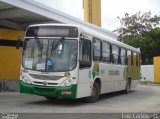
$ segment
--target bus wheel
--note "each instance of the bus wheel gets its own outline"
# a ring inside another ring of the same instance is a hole
[[[130,92],[131,80],[128,80],[127,83],[126,87],[124,91],[125,94],[131,93]]]
[[[98,83],[96,82],[93,84],[91,96],[86,98],[86,101],[89,102],[94,102],[98,100],[99,99],[100,91],[100,87]]]

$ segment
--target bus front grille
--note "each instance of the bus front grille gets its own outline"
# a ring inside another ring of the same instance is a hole
[[[39,84],[46,85],[58,85],[58,83],[49,83],[45,84],[42,82],[34,81],[35,84]]]
[[[36,79],[45,80],[58,80],[62,78],[64,77],[62,76],[53,76],[43,75],[33,74],[29,74],[32,78]]]

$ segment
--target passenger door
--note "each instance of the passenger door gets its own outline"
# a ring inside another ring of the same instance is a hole
[[[80,49],[79,58],[79,72],[78,87],[77,92],[78,90],[77,94],[79,98],[80,97],[90,96],[92,88],[92,81],[93,83],[91,72],[91,66],[92,62],[91,57],[91,41],[87,39],[83,38],[80,41],[80,46],[79,51]]]

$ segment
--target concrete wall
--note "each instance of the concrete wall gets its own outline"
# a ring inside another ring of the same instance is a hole
[[[20,68],[22,52],[22,47],[21,47],[18,49],[16,49],[16,44],[18,37],[21,37],[22,40],[24,36],[24,32],[22,31],[11,30],[5,29],[0,29],[0,44],[1,42],[0,47],[0,80],[18,80],[19,78],[20,72]]]
[[[18,49],[16,49],[16,45],[18,37],[20,37],[22,40],[24,36],[24,32],[23,31],[19,31],[6,29],[0,29],[0,92],[3,91],[18,91],[19,89],[19,83],[18,83],[20,75],[20,68],[22,52],[22,46]]]
[[[154,65],[143,65],[142,64],[141,69],[142,80],[144,80],[145,77],[147,79],[145,80],[154,81]]]
[[[6,91],[15,92],[19,91],[19,80],[0,80],[0,92]]]

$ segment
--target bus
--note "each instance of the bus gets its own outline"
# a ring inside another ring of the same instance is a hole
[[[129,93],[131,89],[135,87],[139,84],[140,74],[140,49],[133,47],[118,41],[110,37],[77,25],[61,24],[39,24],[35,25],[31,25],[27,28],[24,40],[23,49],[21,69],[20,80],[20,93],[25,93],[43,96],[48,99],[61,98],[73,99],[82,98],[89,102],[94,102],[98,100],[101,94],[118,91],[124,91],[125,93]]]

